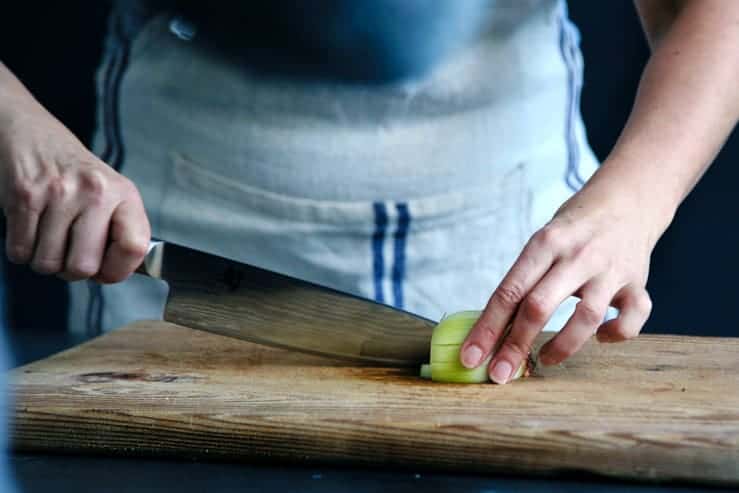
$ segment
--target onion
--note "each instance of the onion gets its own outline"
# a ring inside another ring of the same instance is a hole
[[[437,382],[462,383],[482,383],[490,381],[487,368],[492,358],[492,354],[476,368],[470,369],[463,366],[460,361],[460,348],[482,311],[461,311],[448,316],[442,319],[433,330],[430,351],[430,363],[422,365],[420,373],[422,378],[428,378]],[[510,379],[514,380],[528,375],[533,367],[533,361],[530,356]]]

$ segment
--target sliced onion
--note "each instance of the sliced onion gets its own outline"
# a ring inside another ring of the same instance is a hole
[[[459,362],[460,360],[460,352],[461,344],[450,344],[434,345],[432,344],[430,352],[430,361],[434,363]]]
[[[482,311],[463,311],[451,315],[442,319],[433,331],[430,350],[430,364],[421,366],[421,376],[437,382],[464,383],[481,383],[489,381],[488,366],[492,358],[491,354],[477,368],[469,369],[462,365],[460,359],[460,349],[462,344],[480,315]],[[528,375],[533,366],[533,361],[529,356],[510,379],[514,380]]]
[[[459,361],[442,363],[431,363],[431,379],[438,382],[461,383],[483,383],[489,380],[487,367],[492,357],[488,357],[479,367],[473,369],[469,369],[463,366]]]
[[[433,330],[431,345],[445,345],[454,344],[461,345],[474,324],[481,315],[481,311],[470,310],[458,312],[448,316],[442,319]]]

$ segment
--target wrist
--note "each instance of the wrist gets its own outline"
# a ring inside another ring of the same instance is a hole
[[[53,118],[16,77],[0,62],[0,129],[2,129],[2,134],[6,134],[20,127],[26,126],[28,122],[39,118],[48,117]]]
[[[669,226],[673,220],[678,207],[684,196],[678,183],[674,180],[660,177],[655,173],[645,172],[644,166],[634,166],[634,160],[621,157],[612,154],[604,162],[585,186],[588,190],[583,192],[590,193],[613,206],[631,211],[639,216],[649,231],[654,244]]]

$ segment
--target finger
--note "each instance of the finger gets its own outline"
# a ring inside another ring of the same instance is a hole
[[[113,283],[123,281],[138,268],[147,252],[150,238],[150,228],[146,214],[140,200],[128,200],[120,203],[112,215],[109,227],[110,235],[110,241],[105,252],[101,268],[95,279],[104,283]]]
[[[28,263],[32,257],[36,240],[39,218],[44,206],[41,194],[36,191],[32,185],[20,181],[11,191],[5,208],[6,226],[6,253],[9,260],[14,263],[21,264]]]
[[[598,327],[602,324],[615,290],[609,283],[600,279],[587,282],[580,291],[581,301],[577,304],[574,312],[562,330],[543,346],[539,352],[539,361],[546,365],[558,364],[579,350],[586,341],[593,336]]]
[[[619,313],[618,317],[603,324],[597,331],[597,338],[599,342],[617,342],[629,339],[637,336],[650,315],[652,307],[652,302],[647,292],[644,288],[634,284],[629,284],[621,289],[614,298],[614,306],[619,309]]]
[[[9,261],[18,264],[27,264],[31,259],[33,254],[37,233],[40,213],[32,209],[12,209],[6,212],[6,253]]]
[[[546,273],[553,264],[555,257],[555,251],[541,235],[535,235],[525,247],[520,255],[491,297],[479,319],[474,325],[462,346],[461,353],[461,363],[468,368],[473,368],[479,366],[493,350],[513,317],[520,303],[526,295]]]
[[[489,370],[491,380],[497,383],[506,383],[517,368],[523,363],[530,353],[535,338],[562,302],[586,283],[590,275],[588,267],[582,262],[558,262],[531,291],[522,302],[513,322],[511,330],[490,363]]]
[[[59,276],[68,281],[74,281],[91,278],[99,272],[101,267],[108,236],[108,228],[112,212],[109,208],[93,208],[84,212],[75,220],[70,229],[70,238],[64,271]]]
[[[34,271],[44,274],[56,274],[63,270],[66,253],[69,227],[77,215],[78,210],[73,200],[73,191],[70,185],[60,179],[51,183],[49,187],[49,201],[46,208],[41,215],[38,224],[37,241],[31,262],[31,266]]]

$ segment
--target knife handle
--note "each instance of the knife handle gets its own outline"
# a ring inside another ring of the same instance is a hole
[[[157,279],[161,279],[163,258],[165,245],[165,242],[156,240],[152,240],[149,244],[148,251],[140,266],[136,269],[136,273],[145,275]]]
[[[157,279],[161,279],[162,264],[165,244],[165,242],[157,240],[150,240],[148,250],[146,255],[140,266],[136,269],[136,273],[145,275]],[[6,221],[4,215],[0,214],[0,241],[5,241],[6,231]]]

